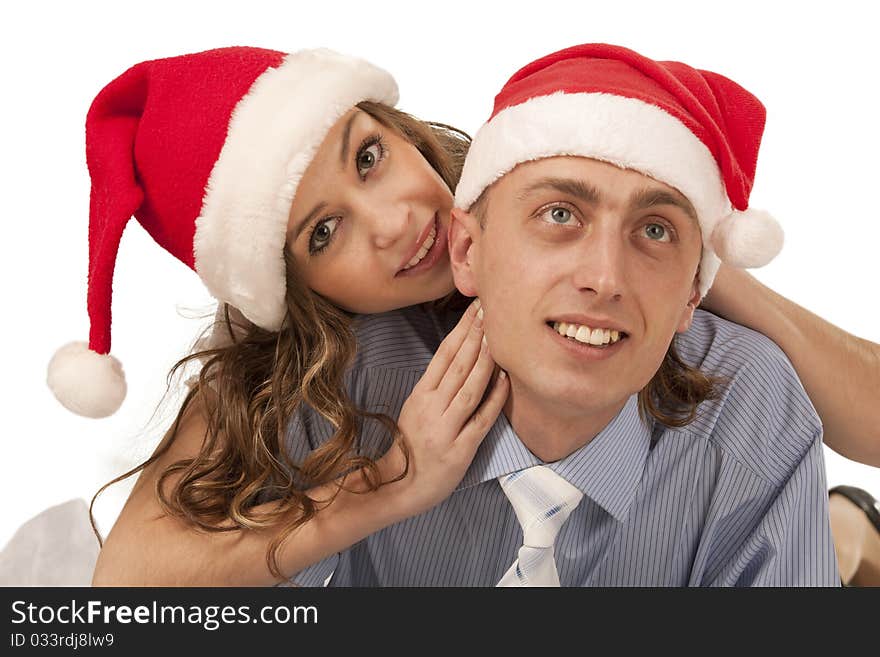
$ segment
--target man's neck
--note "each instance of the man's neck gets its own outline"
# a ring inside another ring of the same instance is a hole
[[[564,458],[591,441],[620,411],[626,403],[625,399],[615,406],[606,409],[585,411],[581,409],[575,409],[569,404],[549,402],[544,399],[538,399],[513,385],[510,394],[503,410],[509,422],[521,441],[535,456],[548,463]]]

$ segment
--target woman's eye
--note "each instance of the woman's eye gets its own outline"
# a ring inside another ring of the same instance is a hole
[[[571,210],[561,206],[555,206],[548,209],[542,213],[542,217],[549,223],[560,225],[568,225],[571,221],[576,220]]]
[[[338,218],[330,218],[319,222],[311,233],[309,244],[309,252],[313,254],[321,251],[328,245],[332,238],[340,219]]]
[[[382,147],[380,143],[373,143],[373,144],[360,150],[357,156],[357,169],[360,176],[363,177],[370,171],[381,158],[382,154]]]
[[[664,225],[657,223],[651,223],[644,226],[645,234],[650,240],[662,242],[667,242],[671,241],[668,229]]]

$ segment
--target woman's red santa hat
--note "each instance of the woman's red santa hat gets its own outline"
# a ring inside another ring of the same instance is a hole
[[[765,212],[747,208],[766,114],[760,101],[741,86],[720,75],[675,62],[654,61],[625,48],[603,44],[585,44],[558,51],[525,66],[513,75],[496,97],[492,116],[474,136],[456,192],[456,206],[469,209],[486,188],[522,162],[563,155],[588,157],[640,172],[680,191],[694,205],[702,231],[703,249],[699,278],[701,297],[709,290],[722,260],[733,267],[759,267],[771,261],[782,248],[783,232],[774,219]]]
[[[121,234],[132,215],[160,245],[198,274],[214,297],[237,308],[253,323],[268,330],[279,330],[285,314],[286,273],[283,254],[290,206],[301,178],[331,126],[358,103],[366,100],[394,105],[398,98],[397,86],[389,73],[364,61],[322,49],[286,53],[256,48],[234,47],[139,63],[106,86],[95,99],[86,118],[87,161],[92,182],[89,233],[88,311],[91,324],[89,342],[70,343],[59,350],[49,364],[48,384],[61,403],[73,412],[92,418],[113,414],[125,398],[126,386],[121,364],[110,355],[112,277]]]

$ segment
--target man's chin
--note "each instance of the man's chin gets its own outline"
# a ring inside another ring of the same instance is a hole
[[[512,380],[519,379],[519,385],[512,387],[512,397],[526,395],[536,402],[549,408],[566,409],[566,414],[588,414],[601,411],[629,397],[613,382],[609,382],[606,377],[587,372],[562,372],[558,369],[547,367],[533,367],[522,378],[512,375]]]

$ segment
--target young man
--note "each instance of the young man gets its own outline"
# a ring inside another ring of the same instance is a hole
[[[788,360],[774,344],[757,334],[694,309],[710,286],[720,259],[737,266],[757,266],[775,256],[782,236],[770,218],[746,209],[765,113],[752,95],[726,78],[677,63],[655,62],[626,49],[601,45],[576,46],[536,61],[514,75],[496,99],[495,113],[475,137],[456,196],[457,212],[450,233],[450,250],[458,289],[481,299],[485,332],[493,358],[510,376],[511,392],[504,410],[454,494],[430,511],[391,526],[293,578],[299,584],[353,585],[565,585],[720,586],[729,585],[837,585],[837,566],[829,528],[820,423]],[[443,329],[415,310],[367,319],[352,379],[353,397],[366,409],[395,413],[420,375]],[[302,416],[291,428],[319,444],[328,433],[319,423]],[[362,433],[364,450],[382,452],[381,429],[367,426]],[[388,341],[405,345],[407,353],[387,366]]]

